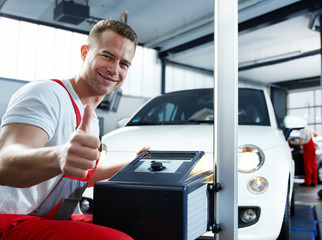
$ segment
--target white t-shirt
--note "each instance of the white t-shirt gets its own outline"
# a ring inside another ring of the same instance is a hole
[[[304,144],[307,144],[311,138],[311,136],[312,134],[310,129],[308,128],[304,128],[299,131],[300,135],[301,136],[299,137],[304,139]]]
[[[65,144],[70,138],[72,133],[76,128],[76,115],[69,96],[65,89],[57,83],[49,80],[34,81],[25,85],[14,94],[10,101],[6,112],[3,117],[1,127],[13,123],[20,123],[29,124],[40,127],[48,134],[49,138],[46,146],[55,146]],[[35,210],[45,199],[62,176],[60,175],[41,183],[27,188],[16,188],[5,186],[0,186],[0,213],[15,214],[28,214]],[[69,80],[62,80],[78,107],[81,115],[83,115],[84,107]],[[94,136],[99,136],[99,129],[97,116],[94,111],[94,115],[91,123],[90,134]]]

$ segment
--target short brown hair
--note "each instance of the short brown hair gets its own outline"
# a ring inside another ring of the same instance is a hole
[[[90,32],[87,41],[89,45],[92,39],[96,41],[98,41],[102,33],[107,30],[111,30],[123,37],[127,38],[133,42],[135,46],[139,43],[138,42],[137,36],[134,30],[127,24],[123,22],[115,20],[109,19],[111,20],[101,20],[97,23],[94,26]]]

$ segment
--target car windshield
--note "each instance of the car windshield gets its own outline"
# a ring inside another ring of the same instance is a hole
[[[127,125],[129,126],[138,125],[165,125],[188,124],[213,124],[214,119],[213,102],[213,89],[198,89],[196,90],[188,90],[168,93],[155,98],[142,108],[130,121]],[[238,113],[239,125],[260,125],[269,126],[270,124],[265,98],[262,90],[248,89],[239,89],[239,104]]]

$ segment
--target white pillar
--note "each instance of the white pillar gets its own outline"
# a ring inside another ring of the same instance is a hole
[[[226,240],[233,240],[237,239],[238,225],[237,182],[238,173],[237,170],[237,134],[238,120],[237,116],[238,106],[238,1],[234,0],[214,0],[214,47],[215,51],[214,58],[214,105],[215,113],[214,136],[214,162],[216,166],[216,181],[221,184],[223,189],[215,195],[215,212],[216,222],[222,226],[222,231],[215,235],[215,239]]]

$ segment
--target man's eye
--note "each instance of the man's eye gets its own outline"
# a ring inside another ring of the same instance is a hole
[[[108,55],[102,55],[105,57],[103,58],[110,59],[112,58]]]
[[[129,68],[130,67],[129,64],[125,63],[121,63],[121,66],[124,68]]]

